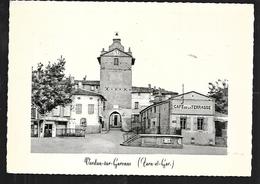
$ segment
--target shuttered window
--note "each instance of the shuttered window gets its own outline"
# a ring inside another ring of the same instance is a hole
[[[191,130],[191,117],[187,117],[186,124],[186,130]]]
[[[208,131],[208,121],[207,123],[208,119],[209,118],[204,118],[203,126],[203,130],[206,131]]]
[[[76,104],[76,114],[81,114],[82,112],[82,104]]]
[[[197,121],[197,130],[203,130],[203,128],[204,118],[198,118]]]
[[[181,117],[180,119],[180,123],[181,129],[186,129],[187,118],[185,117]]]
[[[53,114],[53,116],[60,116],[60,106],[57,107],[52,110]]]
[[[69,106],[65,106],[64,109],[64,116],[69,117],[71,112],[70,111],[70,106],[68,105]]]
[[[88,114],[94,114],[94,104],[88,104]]]
[[[193,119],[193,130],[196,131],[197,129],[197,118],[195,116]]]

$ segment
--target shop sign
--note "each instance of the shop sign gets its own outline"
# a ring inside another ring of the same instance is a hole
[[[180,104],[177,104],[173,105],[174,110],[175,109],[179,109],[192,110],[211,110],[211,106],[209,105],[188,105]]]
[[[163,143],[166,144],[171,144],[171,138],[163,138]]]

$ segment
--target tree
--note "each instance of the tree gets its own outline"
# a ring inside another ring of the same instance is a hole
[[[59,58],[57,63],[50,63],[50,61],[46,67],[41,63],[38,64],[35,70],[32,67],[32,91],[31,98],[32,106],[36,106],[37,110],[41,116],[45,117],[47,113],[51,111],[59,105],[64,106],[69,103],[71,103],[72,87],[71,78],[66,78],[64,73],[65,69],[65,62],[66,64],[65,58]]]
[[[228,114],[228,80],[225,79],[223,80],[218,79],[218,80],[213,83],[209,83],[209,89],[210,91],[208,92],[209,96],[214,98],[215,100],[215,109],[216,111],[221,113]]]

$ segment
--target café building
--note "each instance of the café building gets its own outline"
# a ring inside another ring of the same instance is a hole
[[[155,103],[140,112],[142,120],[142,125],[145,129],[145,133],[168,134],[178,134],[183,136],[183,143],[186,144],[209,145],[215,145],[215,124],[214,120],[215,110],[215,100],[207,96],[194,91],[193,91],[175,96],[167,100],[161,102]]]

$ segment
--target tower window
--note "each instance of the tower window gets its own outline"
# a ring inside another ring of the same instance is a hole
[[[114,58],[114,65],[118,65],[119,63],[118,58]]]
[[[138,109],[139,107],[139,102],[135,102],[135,109]]]

